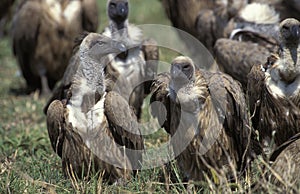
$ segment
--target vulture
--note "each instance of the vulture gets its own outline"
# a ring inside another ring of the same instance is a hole
[[[143,139],[140,133],[136,116],[124,98],[114,91],[106,92],[106,85],[107,81],[105,76],[104,69],[108,54],[113,53],[125,52],[125,45],[119,42],[100,34],[94,33],[90,33],[83,36],[78,49],[79,63],[71,80],[65,99],[52,101],[47,112],[47,128],[52,147],[62,160],[62,168],[65,175],[74,178],[80,178],[87,177],[96,172],[103,172],[103,177],[110,183],[115,183],[121,180],[125,180],[129,179],[132,171],[139,169],[142,161]]]
[[[23,0],[18,7],[13,19],[12,28],[12,32],[13,52],[16,57],[24,78],[25,78],[28,91],[40,90],[41,95],[45,95],[51,93],[57,81],[61,79],[67,66],[72,53],[72,48],[74,43],[74,39],[81,31],[96,31],[98,26],[98,13],[96,1],[94,0]]]
[[[128,50],[120,54],[116,57],[110,57],[110,63],[106,66],[105,71],[108,78],[112,81],[107,90],[113,90],[119,92],[129,103],[134,109],[139,120],[140,119],[143,100],[146,95],[150,93],[150,87],[157,70],[158,60],[159,56],[157,44],[155,40],[150,38],[145,40],[142,39],[143,37],[142,31],[137,27],[129,23],[128,19],[129,9],[128,0],[109,0],[107,6],[107,12],[109,19],[109,26],[104,30],[103,34],[115,40],[124,41]]]
[[[298,133],[290,139],[278,147],[272,154],[269,160],[273,162],[271,166],[272,171],[270,174],[269,172],[271,183],[280,186],[281,189],[286,190],[294,188],[297,192],[300,185],[300,176],[299,172],[300,160],[300,133]]]
[[[261,152],[258,142],[255,139],[255,135],[250,127],[245,98],[241,88],[240,84],[227,75],[221,72],[212,73],[204,70],[195,70],[195,66],[193,62],[189,57],[183,56],[179,56],[173,60],[171,64],[170,73],[164,73],[158,74],[152,85],[151,89],[152,93],[150,101],[152,103],[156,101],[161,102],[156,106],[151,106],[151,110],[152,114],[171,136],[171,143],[178,163],[180,168],[188,180],[197,181],[203,181],[207,175],[212,179],[217,176],[219,181],[222,181],[224,177],[233,178],[236,172],[242,173],[245,166],[250,159]]]
[[[299,45],[300,37],[300,22],[293,18],[288,18],[280,23],[279,28],[279,51],[267,57],[267,62],[262,65],[254,65],[248,75],[248,85],[247,89],[249,101],[250,114],[252,115],[252,122],[254,129],[258,131],[260,140],[262,142],[266,145],[269,144],[272,139],[274,139],[275,146],[279,146],[300,131],[300,97],[299,93],[300,83],[300,63],[299,59],[300,55],[300,49]]]
[[[247,75],[250,71],[253,65],[264,63],[267,57],[272,53],[277,51],[279,27],[279,15],[275,12],[274,8],[266,4],[253,3],[248,5],[243,9],[241,11],[236,19],[232,19],[230,24],[228,24],[228,31],[232,33],[229,38],[219,38],[214,45],[214,55],[219,66],[222,71],[230,75],[241,83],[245,91],[247,88]],[[257,10],[254,13],[253,10]]]

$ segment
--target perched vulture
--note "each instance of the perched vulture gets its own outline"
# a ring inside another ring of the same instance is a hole
[[[272,53],[277,51],[277,43],[279,28],[279,17],[273,8],[266,4],[253,3],[248,5],[243,9],[241,11],[235,20],[231,19],[231,24],[227,26],[228,30],[231,34],[231,38],[221,38],[217,40],[214,46],[214,54],[217,62],[221,70],[230,75],[241,83],[245,91],[247,87],[247,75],[250,71],[253,65],[264,63],[267,57]]]
[[[60,1],[56,0],[23,0],[20,4],[15,14],[13,21],[12,37],[13,41],[13,51],[17,59],[27,84],[27,90],[32,91],[37,89],[41,90],[41,94],[49,94],[54,87],[56,82],[61,79],[68,64],[69,59],[71,56],[74,39],[78,34],[84,30],[93,31],[97,31],[98,19],[97,5],[95,0],[64,0]]]
[[[141,109],[145,95],[149,94],[150,90],[151,81],[156,73],[159,55],[156,41],[152,39],[143,40],[142,31],[137,27],[129,23],[128,18],[129,9],[128,0],[108,0],[107,8],[107,12],[109,19],[109,25],[102,34],[110,37],[115,40],[124,41],[128,49],[126,52],[122,53],[116,57],[111,57],[110,63],[106,67],[105,71],[112,84],[107,89],[118,91],[129,103],[135,110],[137,117],[140,118],[141,113]]]
[[[225,180],[220,177],[235,178],[234,174],[243,170],[248,160],[253,156],[251,152],[254,150],[258,153],[260,152],[258,145],[251,141],[254,137],[254,133],[251,132],[244,95],[240,85],[229,76],[220,72],[213,73],[201,70],[197,71],[193,62],[190,58],[181,56],[174,59],[171,65],[170,75],[166,73],[159,74],[152,84],[151,92],[152,90],[151,102],[159,101],[165,106],[152,107],[152,114],[157,117],[160,124],[171,134],[172,138],[171,142],[180,167],[188,179],[196,181],[205,180],[206,174],[211,178],[217,174],[219,181]]]
[[[300,133],[298,133],[298,134],[294,136],[286,142],[279,146],[273,153],[270,158],[270,160],[274,162],[273,163],[271,167],[273,171],[273,172],[269,173],[271,174],[271,182],[274,184],[278,185],[284,191],[290,189],[294,187],[296,192],[298,187],[299,190],[300,182],[300,176],[299,172],[300,160]]]
[[[268,143],[274,137],[274,141],[277,146],[283,143],[300,131],[300,95],[299,91],[300,85],[300,63],[299,59],[300,55],[300,49],[299,45],[300,35],[300,21],[290,18],[280,22],[279,50],[277,54],[272,54],[264,65],[254,65],[248,75],[248,90],[250,113],[252,116],[253,114],[252,121],[254,129],[258,130],[261,141]]]
[[[106,92],[106,84],[104,71],[104,67],[109,53],[119,53],[125,51],[125,45],[102,35],[94,33],[89,33],[82,41],[78,49],[79,63],[71,80],[66,99],[62,100],[55,100],[51,103],[47,112],[47,127],[52,146],[55,151],[62,159],[62,164],[65,175],[81,178],[88,176],[95,172],[103,171],[105,179],[110,183],[114,183],[120,179],[128,179],[132,170],[139,169],[142,161],[143,140],[140,134],[136,117],[131,109],[125,99],[115,92]]]

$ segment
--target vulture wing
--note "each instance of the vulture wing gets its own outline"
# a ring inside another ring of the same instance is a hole
[[[296,136],[289,140],[285,143],[278,147],[272,155],[271,158],[274,162],[271,166],[271,167],[273,171],[268,173],[267,175],[271,175],[270,178],[270,182],[278,186],[282,186],[283,190],[285,191],[289,190],[298,193],[297,186],[299,186],[300,180],[300,175],[298,170],[300,163],[300,137],[298,133]],[[272,173],[276,171],[276,176]]]
[[[129,106],[127,101],[121,96],[117,93],[112,91],[107,94],[104,105],[105,107],[105,114],[107,118],[111,131],[111,132],[114,137],[116,143],[127,148],[126,152],[131,162],[132,167],[135,169],[140,169],[142,160],[142,151],[144,148],[143,140],[136,117],[133,111]]]
[[[147,96],[150,92],[150,88],[152,83],[152,81],[156,75],[157,71],[158,62],[159,58],[159,49],[157,43],[154,39],[147,39],[146,41],[145,39],[142,45],[142,49],[146,63],[145,70],[145,78],[144,78],[146,81],[144,85],[145,96],[146,94]]]
[[[240,42],[235,40],[225,39],[219,39],[216,43],[214,49],[217,62],[222,70],[226,73],[230,75],[237,80],[241,82],[244,90],[246,90],[247,86],[247,81],[248,81],[246,76],[250,71],[253,65],[258,64],[262,64],[270,54],[270,52],[267,48],[256,43],[248,42]]]
[[[169,89],[169,85],[171,78],[170,74],[166,72],[158,75],[157,76],[154,80],[151,87],[151,95],[152,93],[150,100],[151,108],[151,112],[154,117],[158,118],[158,121],[161,127],[162,126],[169,134],[170,132],[170,108]]]
[[[250,115],[252,115],[252,122],[254,129],[257,129],[259,121],[261,105],[262,96],[264,85],[265,76],[261,65],[254,65],[251,70],[247,77],[248,79],[247,92],[249,107],[250,111]]]

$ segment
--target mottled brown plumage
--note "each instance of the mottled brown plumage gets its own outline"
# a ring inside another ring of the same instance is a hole
[[[254,64],[259,64],[266,60],[267,57],[271,54],[270,50],[263,46],[253,42],[242,42],[234,40],[221,38],[223,39],[218,39],[214,47],[215,51],[215,56],[218,64],[221,70],[226,73],[230,75],[235,79],[239,81],[242,85],[245,91],[247,87],[247,83],[248,79],[246,75],[250,72],[251,69]]]
[[[80,178],[84,177],[88,177],[95,172],[104,172],[104,178],[110,183],[115,183],[119,178],[129,179],[131,171],[140,169],[142,160],[143,139],[140,135],[137,120],[133,112],[124,98],[117,93],[113,92],[106,92],[106,87],[104,71],[105,62],[109,53],[113,53],[124,52],[125,48],[124,45],[100,34],[90,33],[83,38],[79,47],[77,54],[80,60],[73,75],[64,100],[54,100],[50,105],[47,112],[47,123],[48,131],[52,146],[57,154],[62,157],[63,170],[65,174],[73,178],[77,176]],[[134,152],[139,149],[141,152]]]
[[[300,128],[300,112],[299,108],[300,104],[299,88],[300,73],[299,69],[300,69],[299,55],[300,51],[299,45],[300,35],[299,21],[292,19],[286,19],[280,23],[280,49],[278,53],[270,56],[264,65],[254,65],[248,76],[248,90],[250,113],[253,114],[252,122],[255,129],[259,131],[261,141],[270,141],[274,134],[274,141],[277,146],[283,143],[298,132]]]
[[[253,65],[263,63],[270,54],[277,51],[277,47],[278,20],[279,18],[273,7],[263,4],[250,4],[240,11],[237,17],[231,20],[231,27],[229,24],[227,30],[231,33],[230,38],[221,38],[217,40],[214,46],[214,53],[217,62],[221,70],[230,75],[241,83],[245,91],[247,87],[247,78],[246,76],[250,71]],[[255,8],[256,12],[250,12]]]
[[[109,19],[109,25],[103,33],[115,40],[124,41],[128,50],[114,58],[111,57],[106,69],[106,74],[112,82],[108,86],[109,90],[114,90],[120,93],[129,103],[135,110],[137,117],[140,118],[141,114],[141,109],[145,95],[149,94],[151,82],[157,70],[158,53],[158,49],[156,41],[152,39],[147,40],[143,40],[142,31],[137,27],[129,23],[128,19],[129,9],[129,5],[127,0],[109,0],[107,6],[107,11]]]
[[[286,192],[290,191],[288,192],[294,191],[292,192],[297,192],[297,188],[299,188],[300,182],[299,165],[300,167],[300,133],[297,134],[290,139],[278,147],[273,153],[270,158],[270,160],[274,162],[271,166],[272,170],[269,174],[271,183],[276,185],[279,186],[280,190]]]
[[[177,159],[180,167],[189,180],[204,180],[206,172],[211,179],[213,174],[217,174],[220,182],[223,176],[233,178],[235,172],[241,172],[245,166],[247,159],[250,159],[250,152],[254,151],[253,142],[249,140],[253,138],[251,130],[249,126],[249,119],[243,93],[239,84],[229,76],[220,72],[212,73],[200,70],[196,71],[192,60],[187,57],[179,57],[174,59],[171,65],[170,76],[166,73],[158,75],[152,86],[153,95],[150,102],[158,101],[162,102],[166,108],[167,112],[167,116],[163,117],[160,109],[151,111],[159,120],[162,125],[163,118],[167,118],[164,123],[164,127],[171,135],[174,152],[178,155]]]
[[[96,2],[93,3],[90,10],[85,0],[78,0],[74,1],[66,0],[61,1],[53,0],[28,0],[21,2],[15,14],[13,22],[12,38],[13,40],[13,50],[27,84],[27,86],[30,91],[38,89],[41,90],[42,94],[47,94],[53,89],[56,82],[61,79],[68,64],[69,58],[71,57],[74,38],[81,32],[84,30],[96,30],[98,25]],[[92,17],[89,14],[94,13]]]

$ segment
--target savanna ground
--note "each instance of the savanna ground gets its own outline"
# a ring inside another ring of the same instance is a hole
[[[177,183],[167,184],[160,178],[164,175],[163,168],[158,168],[146,170],[141,172],[124,186],[108,185],[102,181],[101,177],[96,176],[90,180],[72,181],[63,176],[61,168],[61,160],[53,151],[50,145],[46,127],[46,118],[42,111],[43,107],[46,102],[46,98],[39,99],[37,93],[26,95],[22,94],[20,88],[25,88],[25,83],[18,68],[16,61],[11,52],[11,42],[8,36],[0,40],[0,122],[0,193],[101,193],[128,193],[132,192],[141,193],[151,192],[160,193],[168,192],[175,193],[180,193],[187,192],[186,184],[181,181],[178,171],[175,165],[171,167],[175,173],[175,178]],[[196,192],[203,193],[228,191],[260,193],[261,192],[279,192],[286,187],[279,188],[271,185],[261,176],[267,165],[261,158],[254,162],[252,172],[246,178],[242,178],[236,183],[230,183],[216,187],[211,181],[199,183],[201,186]],[[131,0],[130,22],[138,24],[161,24],[170,25],[158,0]],[[158,145],[168,137],[161,130],[146,138],[146,146]],[[99,0],[100,22],[99,33],[107,25],[106,8],[106,0]],[[170,61],[174,53],[161,51],[161,61]],[[149,114],[146,105],[144,109],[143,119],[147,121]],[[288,190],[292,192],[298,192],[297,188],[292,189],[287,186]]]

